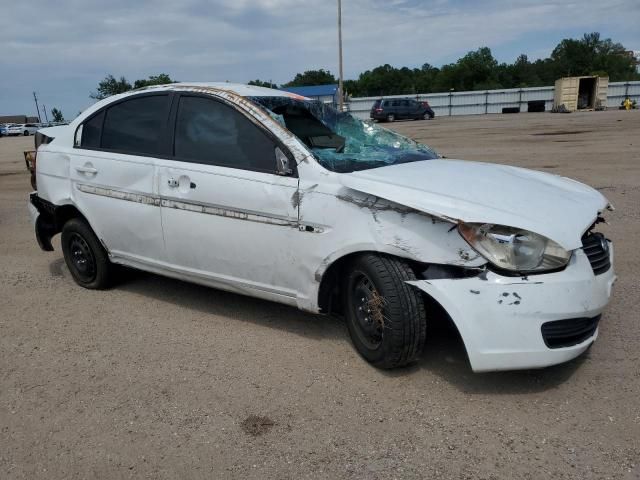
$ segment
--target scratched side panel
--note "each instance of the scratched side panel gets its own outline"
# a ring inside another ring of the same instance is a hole
[[[74,203],[90,222],[97,235],[103,242],[111,254],[117,257],[132,257],[150,262],[165,260],[164,242],[161,229],[159,204],[155,199],[155,167],[152,158],[76,149],[71,159],[70,169],[71,183],[71,193]],[[96,174],[86,174],[76,169],[89,166],[96,170]]]
[[[298,182],[297,178],[287,177],[224,167],[197,164],[168,160],[159,160],[159,190],[161,197],[162,220],[169,261],[173,268],[182,269],[187,273],[250,286],[256,289],[295,297],[296,285],[289,272],[294,260],[291,247],[297,232],[297,208],[293,201]],[[169,179],[177,180],[178,186],[169,187]]]

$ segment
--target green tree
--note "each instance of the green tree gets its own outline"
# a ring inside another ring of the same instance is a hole
[[[269,81],[262,81],[258,79],[254,80],[248,81],[248,85],[264,87],[268,88],[277,89],[278,85]]]
[[[96,92],[90,93],[90,98],[100,100],[110,96],[122,93],[131,90],[132,86],[123,75],[118,81],[113,75],[109,75],[99,82]]]
[[[100,100],[110,96],[126,92],[134,88],[140,88],[155,85],[160,85],[164,84],[175,83],[167,74],[163,73],[158,75],[150,76],[146,79],[140,79],[135,81],[132,86],[123,75],[117,80],[113,75],[107,75],[99,84],[96,92],[90,94],[90,98]]]
[[[55,122],[63,122],[65,121],[64,117],[62,113],[59,109],[55,108],[51,108],[52,121]]]
[[[553,67],[557,77],[564,76],[570,76],[591,75],[596,73],[608,75],[612,81],[632,80],[639,77],[636,71],[633,58],[627,55],[625,47],[619,43],[614,43],[610,38],[601,39],[599,32],[585,33],[582,39],[565,39],[560,42],[553,51],[550,57],[553,63]]]
[[[285,87],[309,86],[316,85],[336,84],[338,81],[331,72],[323,69],[311,70],[296,74],[293,80],[282,85]]]
[[[170,78],[168,74],[163,73],[154,76],[150,76],[146,79],[140,79],[135,81],[133,85],[135,89],[149,86],[176,83],[175,81]]]
[[[502,84],[498,80],[498,64],[488,47],[482,47],[477,50],[469,52],[455,63],[443,66],[438,75],[435,82],[435,88],[439,91],[446,91],[452,89],[461,91],[482,89],[501,88]]]

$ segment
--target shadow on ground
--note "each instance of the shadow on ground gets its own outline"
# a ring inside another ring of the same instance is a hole
[[[352,348],[348,339],[348,332],[343,320],[335,317],[309,314],[288,306],[185,282],[131,269],[122,269],[119,281],[115,288],[207,314],[225,315],[231,321],[251,322],[260,326],[285,331],[308,338],[319,340],[331,339],[344,341],[345,348]],[[587,353],[568,363],[537,370],[483,373],[473,373],[469,364],[464,345],[455,327],[444,312],[435,310],[429,316],[427,344],[420,361],[407,367],[393,370],[373,370],[389,378],[419,375],[425,371],[432,373],[454,386],[462,392],[470,394],[524,394],[544,391],[555,388],[567,381],[588,357]],[[50,263],[50,270],[52,274],[66,277],[67,281],[73,281],[61,258]]]

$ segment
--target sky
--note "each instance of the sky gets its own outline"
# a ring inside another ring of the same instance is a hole
[[[163,72],[180,81],[228,81],[244,83],[257,78],[283,84],[304,70],[325,68],[337,75],[337,0],[32,0],[26,1],[0,0],[0,115],[36,113],[32,93],[36,91],[42,106],[60,108],[69,120],[93,102],[89,95],[106,75],[125,76],[130,82]],[[345,78],[356,78],[360,72],[388,63],[394,66],[418,67],[427,62],[435,66],[453,62],[469,51],[488,45],[499,61],[512,62],[521,52],[533,59],[547,57],[562,38],[580,38],[584,32],[597,31],[633,50],[640,50],[640,0],[342,0],[344,68]]]

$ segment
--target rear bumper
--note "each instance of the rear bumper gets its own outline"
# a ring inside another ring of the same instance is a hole
[[[594,319],[601,314],[609,301],[616,276],[612,266],[608,271],[599,275],[594,274],[588,259],[582,250],[576,250],[567,268],[561,272],[523,277],[506,277],[490,272],[485,275],[471,278],[419,280],[411,283],[438,301],[448,313],[456,325],[464,341],[472,369],[478,371],[510,370],[546,367],[573,359],[588,349],[598,336],[598,329],[594,328],[585,336],[580,337],[580,343],[558,348],[548,348],[542,334],[542,325],[548,322],[567,319]],[[613,262],[613,247],[609,252]]]

